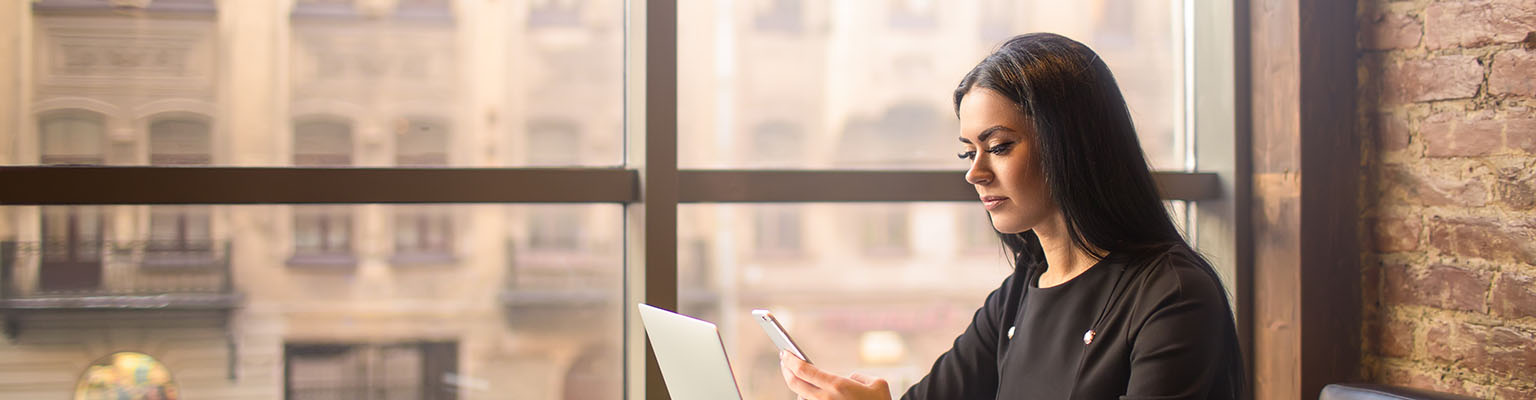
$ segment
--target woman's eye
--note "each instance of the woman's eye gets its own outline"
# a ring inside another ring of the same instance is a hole
[[[1002,143],[991,147],[986,150],[988,152],[995,155],[1001,155],[1005,153],[1014,145],[1011,141],[1007,143]]]
[[[976,151],[972,150],[970,151],[964,151],[957,154],[957,158],[969,160],[974,159],[976,155]]]

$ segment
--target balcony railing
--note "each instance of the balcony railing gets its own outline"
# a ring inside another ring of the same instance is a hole
[[[227,309],[235,307],[241,299],[232,286],[230,262],[231,245],[227,242],[94,241],[90,242],[59,243],[0,241],[0,310],[47,309]]]

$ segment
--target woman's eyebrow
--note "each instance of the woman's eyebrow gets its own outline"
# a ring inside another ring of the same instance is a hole
[[[1015,132],[1015,131],[1005,126],[999,125],[995,125],[981,132],[978,136],[978,141],[985,141],[989,136],[998,131],[1002,131]],[[959,141],[968,144],[973,144],[970,140],[964,137],[958,137]]]

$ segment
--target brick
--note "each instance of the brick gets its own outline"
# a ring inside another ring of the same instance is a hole
[[[1391,104],[1465,98],[1469,98],[1475,95],[1483,79],[1483,67],[1474,56],[1452,55],[1422,59],[1406,60],[1396,64],[1388,63],[1379,77],[1383,100],[1386,104]]]
[[[1427,46],[1435,49],[1453,47],[1473,47],[1496,43],[1514,43],[1523,40],[1529,32],[1536,31],[1536,7],[1527,0],[1498,0],[1494,1],[1456,1],[1431,4],[1425,9],[1425,41]]]
[[[1510,94],[1536,97],[1536,51],[1521,49],[1516,48],[1496,54],[1493,59],[1490,73],[1488,77],[1489,92],[1495,94]]]
[[[1504,272],[1493,286],[1491,304],[1492,312],[1501,317],[1513,319],[1536,317],[1536,275],[1511,272]]]
[[[1419,236],[1422,230],[1422,224],[1418,218],[1383,217],[1376,219],[1373,228],[1374,247],[1376,251],[1384,253],[1414,251],[1419,248]]]
[[[1526,263],[1536,264],[1536,232],[1529,222],[1514,221],[1489,218],[1472,218],[1442,219],[1436,216],[1429,229],[1429,241],[1430,247],[1454,256],[1480,258],[1492,261],[1502,261],[1513,260]]]
[[[1531,168],[1518,167],[1499,168],[1494,185],[1494,197],[1511,209],[1519,211],[1527,211],[1536,209],[1536,171]]]
[[[1373,339],[1376,344],[1376,349],[1381,356],[1391,357],[1406,358],[1411,355],[1414,344],[1414,324],[1409,321],[1394,319],[1389,319],[1376,325],[1376,331]]]
[[[1361,24],[1361,43],[1364,48],[1378,50],[1412,48],[1417,46],[1423,35],[1423,24],[1411,16],[1399,12],[1379,11],[1369,15]]]
[[[1471,360],[1468,364],[1475,370],[1500,374],[1508,374],[1522,380],[1531,381],[1536,380],[1536,345],[1536,334],[1511,327],[1494,327],[1483,329],[1479,326],[1474,326],[1470,330],[1476,343],[1481,345],[1484,355]]]
[[[1428,167],[1417,169],[1396,165],[1383,167],[1385,190],[1392,191],[1400,191],[1404,197],[1405,203],[1429,206],[1446,206],[1481,207],[1488,202],[1488,192],[1484,184],[1475,179],[1462,178],[1454,171],[1436,169]]]
[[[1421,135],[1425,143],[1425,155],[1430,157],[1485,156],[1495,153],[1503,147],[1503,132],[1505,125],[1503,121],[1493,120],[1454,120],[1442,122],[1424,122],[1421,126]]]
[[[1444,375],[1439,373],[1435,373],[1400,367],[1388,367],[1381,375],[1381,380],[1385,383],[1393,385],[1409,387],[1441,392],[1471,395],[1463,386],[1443,381]]]
[[[1429,267],[1421,274],[1417,274],[1410,268],[1403,266],[1383,269],[1384,279],[1384,297],[1386,302],[1392,304],[1417,305],[1472,312],[1484,312],[1486,308],[1485,297],[1489,290],[1490,280],[1485,273],[1447,265],[1435,265]]]
[[[1517,119],[1506,122],[1506,146],[1512,149],[1530,154],[1536,154],[1536,119]]]
[[[1398,151],[1407,149],[1411,140],[1408,124],[1405,118],[1391,114],[1384,113],[1372,114],[1368,121],[1368,128],[1378,147],[1384,151]]]

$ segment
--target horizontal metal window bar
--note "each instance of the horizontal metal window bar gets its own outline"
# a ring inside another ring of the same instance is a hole
[[[638,171],[614,168],[339,168],[87,166],[0,166],[0,205],[161,204],[306,204],[385,203],[625,203],[638,201]],[[957,171],[729,170],[680,170],[678,201],[688,203],[727,202],[854,202],[975,201],[976,193]],[[1155,172],[1154,176],[1165,199],[1195,201],[1219,198],[1221,184],[1216,173]]]
[[[963,171],[851,171],[803,170],[682,170],[679,177],[681,182],[679,201],[691,203],[722,202],[893,202],[916,201],[979,201],[974,186],[964,181]],[[1163,199],[1194,201],[1214,199],[1220,195],[1220,180],[1216,173],[1153,172]]]
[[[12,205],[69,204],[259,204],[346,203],[550,203],[593,202],[622,203],[638,200],[636,171],[616,168],[296,168],[274,167],[119,167],[31,166],[27,167],[0,167],[0,204]]]

